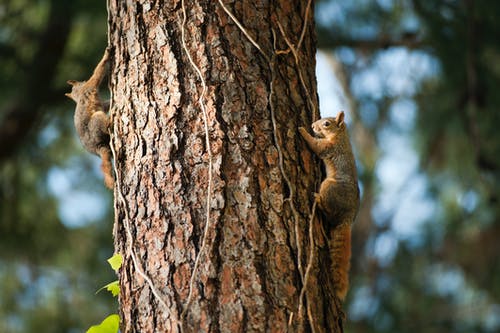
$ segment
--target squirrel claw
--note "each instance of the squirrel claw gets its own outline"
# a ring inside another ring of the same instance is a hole
[[[310,135],[308,131],[303,127],[299,127],[298,130],[299,132],[302,137],[303,138],[307,141],[309,141]]]

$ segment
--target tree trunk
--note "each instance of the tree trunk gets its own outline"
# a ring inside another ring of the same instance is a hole
[[[116,169],[115,210],[115,248],[125,257],[120,273],[121,332],[341,332],[340,311],[332,295],[327,249],[317,221],[309,228],[313,194],[320,180],[319,163],[298,135],[297,128],[318,118],[315,72],[315,43],[312,1],[295,0],[263,1],[240,1],[224,4],[218,1],[135,1],[109,0],[109,23],[112,58],[111,71],[113,145]],[[309,272],[304,297],[300,297],[307,270]],[[314,231],[314,246],[311,260],[310,231]]]

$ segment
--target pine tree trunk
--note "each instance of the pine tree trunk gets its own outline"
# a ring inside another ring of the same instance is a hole
[[[318,117],[315,72],[315,41],[312,3],[303,0],[255,1],[236,1],[223,5],[217,1],[133,1],[109,0],[110,21],[112,114],[113,131],[112,144],[114,149],[117,178],[115,193],[115,247],[125,258],[119,273],[121,290],[120,296],[121,332],[340,332],[339,308],[332,295],[327,250],[317,222],[313,224],[315,244],[312,262],[310,257],[309,219],[315,189],[320,179],[319,162],[306,147],[296,131]],[[301,309],[300,296],[308,263],[310,272]]]

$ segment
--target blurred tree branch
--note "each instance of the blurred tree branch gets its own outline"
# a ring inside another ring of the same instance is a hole
[[[393,38],[388,36],[381,36],[377,38],[369,39],[361,39],[338,35],[331,29],[323,27],[317,27],[318,35],[318,49],[334,49],[338,47],[350,47],[371,52],[392,47],[405,47],[409,49],[415,49],[420,48],[424,45],[417,32],[407,31],[397,38]]]
[[[54,95],[52,89],[52,84],[59,62],[62,57],[72,25],[74,14],[72,1],[51,0],[49,13],[46,27],[39,37],[38,46],[33,56],[31,63],[27,65],[26,70],[20,74],[23,78],[23,83],[17,96],[0,111],[2,115],[0,126],[0,161],[5,160],[15,152],[23,142],[40,119],[42,115],[42,106],[51,100]],[[4,46],[1,50],[13,52],[12,48]]]

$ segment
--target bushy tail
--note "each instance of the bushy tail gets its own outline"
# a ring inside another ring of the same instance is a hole
[[[351,249],[351,226],[347,223],[342,223],[332,229],[329,241],[329,248],[331,256],[335,292],[338,298],[342,301],[345,299],[349,286],[349,277],[348,275],[350,267]]]
[[[99,150],[99,154],[102,160],[101,169],[104,175],[104,182],[106,186],[110,189],[113,189],[114,185],[113,169],[112,162],[112,156],[111,151],[108,147],[104,147]]]

